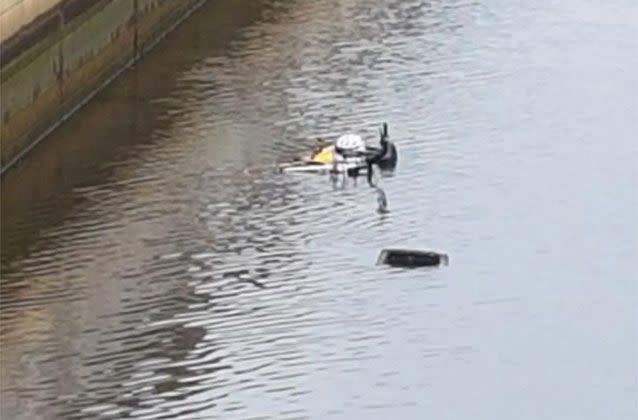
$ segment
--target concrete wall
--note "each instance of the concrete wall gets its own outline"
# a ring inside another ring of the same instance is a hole
[[[203,0],[83,0],[39,1],[1,0],[4,7],[8,2],[21,3],[24,10],[31,10],[33,14],[17,13],[15,4],[13,9],[5,9],[0,26],[4,26],[5,19],[12,18],[12,27],[20,30],[2,32],[7,36],[0,46],[2,58],[0,74],[0,162],[4,171],[31,147],[122,69],[135,60],[155,42],[159,36],[200,4]],[[42,13],[45,3],[52,7]]]
[[[64,0],[0,0],[0,42],[3,42],[24,27],[46,12],[52,9]]]

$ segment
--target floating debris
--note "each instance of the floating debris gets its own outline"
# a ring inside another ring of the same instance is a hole
[[[425,251],[401,249],[383,249],[380,254],[377,261],[377,264],[384,264],[396,267],[405,267],[410,268],[417,267],[447,265],[449,264],[449,260],[448,255],[432,251]]]

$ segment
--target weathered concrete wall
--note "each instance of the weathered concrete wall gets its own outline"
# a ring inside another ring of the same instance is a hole
[[[23,18],[17,32],[9,33],[0,46],[2,58],[0,74],[0,142],[1,148],[0,161],[3,171],[94,93],[101,86],[143,53],[169,28],[203,2],[202,0],[64,0],[48,2],[54,6],[33,19]]]
[[[22,28],[27,26],[48,11],[53,9],[60,4],[64,0],[0,0],[0,42],[3,42],[16,33]]]

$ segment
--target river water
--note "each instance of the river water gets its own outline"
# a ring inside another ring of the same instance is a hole
[[[300,1],[246,0],[232,3],[211,1],[40,146],[2,181],[1,419],[295,419],[299,418],[384,419],[630,419],[638,417],[638,164],[638,6],[634,0],[467,1],[345,0]],[[396,174],[376,180],[387,196],[390,213],[378,214],[375,193],[363,182],[335,185],[325,176],[276,174],[272,166],[309,148],[317,136],[332,138],[346,131],[360,132],[373,144],[384,120],[400,153]],[[450,266],[404,271],[374,265],[380,249],[393,246],[433,249],[448,253]]]

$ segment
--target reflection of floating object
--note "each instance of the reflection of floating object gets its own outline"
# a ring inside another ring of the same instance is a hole
[[[280,165],[279,168],[280,172],[287,173],[341,173],[351,175],[356,175],[353,173],[357,171],[357,175],[365,175],[367,172],[367,168],[365,164],[355,163],[328,164],[314,163],[305,163],[301,162],[296,164],[295,163]]]
[[[384,264],[396,267],[406,267],[410,268],[414,267],[433,266],[438,266],[442,264],[448,265],[449,260],[447,255],[431,251],[424,251],[400,249],[386,249],[381,251],[376,264]]]

